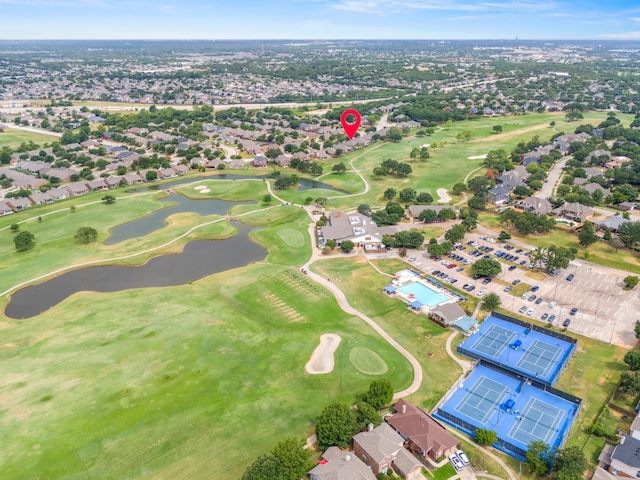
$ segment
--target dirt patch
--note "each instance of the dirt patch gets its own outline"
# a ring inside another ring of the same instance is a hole
[[[305,371],[310,374],[324,374],[332,372],[334,367],[334,354],[338,347],[341,340],[341,336],[334,334],[323,334],[320,338],[320,343],[313,352],[309,361],[305,366]]]

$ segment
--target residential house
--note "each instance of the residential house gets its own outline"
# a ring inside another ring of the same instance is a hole
[[[421,221],[418,218],[421,213],[425,210],[431,210],[437,213],[446,208],[452,209],[452,206],[442,205],[410,205],[406,210],[406,214],[412,221],[417,222]]]
[[[289,166],[291,162],[291,158],[283,154],[276,157],[275,161],[277,165],[283,167],[287,167]]]
[[[389,469],[397,471],[405,478],[409,479],[418,478],[423,466],[415,457],[404,448],[404,440],[388,423],[383,423],[374,429],[371,423],[367,431],[356,434],[353,438],[353,447],[355,455],[370,467],[373,473],[377,475],[381,473],[386,474]]]
[[[630,211],[635,209],[637,205],[637,203],[633,202],[622,202],[616,206],[620,210],[626,211]]]
[[[250,162],[253,167],[266,167],[268,163],[268,158],[263,155],[256,155],[254,159]]]
[[[603,198],[611,194],[611,190],[608,189],[603,187],[599,184],[594,182],[595,183],[590,183],[584,186],[583,188],[592,195],[595,191],[601,191],[603,195]]]
[[[113,175],[112,176],[106,177],[104,180],[108,188],[114,188],[119,186],[121,181],[123,180],[123,176]]]
[[[128,185],[138,184],[143,182],[143,181],[142,177],[137,173],[131,172],[130,173],[126,173],[122,178],[125,184]]]
[[[189,170],[189,169],[186,165],[178,164],[179,165],[174,165],[171,167],[175,172],[178,175],[182,175],[186,174]]]
[[[442,425],[422,410],[401,398],[394,406],[397,413],[387,419],[388,424],[405,439],[405,446],[418,455],[435,460],[455,452],[458,441],[448,433]]]
[[[0,201],[0,216],[8,215],[9,214],[13,213],[13,210],[7,201]]]
[[[26,198],[11,198],[6,200],[8,205],[15,211],[19,211],[25,208],[32,206],[32,204],[30,200]]]
[[[620,167],[624,165],[626,163],[631,162],[631,158],[630,158],[626,156],[613,156],[609,162],[604,163],[603,167],[610,169],[616,167]]]
[[[53,200],[49,194],[45,192],[45,193],[39,191],[35,191],[30,194],[28,198],[31,202],[32,204],[37,205],[49,203],[51,203]]]
[[[498,185],[489,190],[488,199],[489,202],[495,205],[503,205],[509,203],[510,199],[510,194],[511,188],[502,185]]]
[[[588,178],[599,176],[603,176],[603,171],[600,169],[596,167],[589,167],[585,169]]]
[[[620,225],[631,220],[626,219],[620,214],[616,214],[612,216],[605,219],[594,222],[594,224],[598,229],[603,230],[609,230],[617,234]]]
[[[66,188],[61,188],[55,187],[57,188],[52,188],[46,192],[55,201],[64,199],[69,197],[70,193],[69,192]]]
[[[93,191],[98,190],[105,190],[109,187],[108,186],[104,178],[100,178],[98,179],[92,180],[88,182],[87,183],[88,188]]]
[[[159,178],[164,179],[172,178],[177,176],[177,174],[175,170],[171,168],[164,168],[157,170],[157,171]]]
[[[86,194],[89,190],[87,186],[84,182],[75,182],[69,184],[64,187],[68,190],[71,195],[76,196]]]
[[[640,440],[630,435],[622,434],[619,442],[611,454],[609,472],[614,475],[631,478],[635,478],[640,476]]]
[[[225,165],[225,161],[221,159],[212,159],[207,162],[206,165],[207,168],[213,168],[218,169],[220,165]]]
[[[526,211],[530,211],[535,213],[539,215],[544,214],[552,214],[552,207],[549,201],[543,198],[533,197],[526,197],[520,202],[520,206]]]
[[[384,234],[394,234],[396,230],[392,227],[378,227],[375,222],[368,217],[357,213],[345,213],[341,211],[329,212],[328,223],[317,231],[319,248],[325,245],[326,240],[333,239],[339,247],[344,240],[351,240],[356,247],[363,248],[368,251],[374,251],[383,249],[382,239]]]
[[[308,472],[309,480],[377,480],[370,468],[365,465],[352,451],[344,451],[334,445],[325,451],[319,463],[312,469]]]
[[[589,207],[578,203],[570,202],[557,208],[552,211],[555,215],[579,222],[581,222],[591,217],[594,211]]]
[[[241,169],[245,167],[245,161],[242,159],[232,159],[228,164],[228,168],[233,169]]]
[[[585,162],[592,163],[592,158],[599,158],[599,163],[603,164],[611,160],[612,156],[610,152],[606,150],[602,149],[598,149],[589,153],[585,158]]]
[[[524,186],[526,185],[522,179],[517,175],[513,173],[509,172],[505,172],[496,178],[496,182],[501,185],[510,189],[511,190],[518,186]]]

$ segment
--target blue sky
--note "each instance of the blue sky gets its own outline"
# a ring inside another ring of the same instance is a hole
[[[0,0],[0,38],[5,39],[310,39],[353,38],[380,39],[543,39],[640,39],[640,2],[634,0],[279,0]]]

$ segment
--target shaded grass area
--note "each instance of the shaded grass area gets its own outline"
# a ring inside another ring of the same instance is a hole
[[[341,312],[332,296],[294,268],[254,265],[206,278],[186,286],[105,294],[79,293],[29,322],[3,322],[3,341],[0,358],[8,375],[0,391],[4,407],[0,412],[3,436],[10,439],[0,455],[0,463],[6,478],[78,478],[204,478],[215,472],[222,478],[238,478],[247,465],[285,436],[305,437],[313,420],[330,400],[353,401],[376,376],[366,375],[352,367],[348,353],[355,348],[375,351],[389,368],[385,375],[397,390],[409,385],[413,375],[409,364],[358,319]],[[336,354],[336,369],[332,374],[313,376],[304,373],[304,366],[317,344],[320,334],[330,332],[343,336]]]
[[[410,312],[405,303],[395,298],[388,297],[382,293],[382,288],[388,284],[390,278],[378,273],[361,257],[333,258],[314,263],[312,269],[317,273],[328,278],[344,292],[350,304],[370,317],[375,321],[397,341],[411,352],[422,365],[424,376],[422,387],[408,399],[427,411],[434,407],[461,372],[459,366],[446,354],[445,345],[450,331],[431,322],[426,316]],[[404,262],[393,260],[381,260],[374,262],[384,271],[397,271],[398,262],[405,266]],[[438,372],[437,376],[428,372]]]

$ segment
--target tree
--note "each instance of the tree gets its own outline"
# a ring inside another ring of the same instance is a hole
[[[458,242],[463,239],[466,233],[465,227],[461,225],[453,225],[450,229],[446,231],[444,236],[446,240],[450,241],[450,242],[454,243]]]
[[[379,426],[382,422],[382,417],[374,407],[369,404],[365,402],[360,402],[356,404],[356,409],[357,427],[359,431],[365,428],[370,424],[372,424],[375,426]]]
[[[339,162],[332,167],[332,171],[337,174],[341,174],[345,173],[347,169],[343,162]]]
[[[635,335],[637,339],[640,339],[640,320],[639,320],[637,321],[636,322],[634,328]]]
[[[277,443],[272,453],[274,457],[278,460],[280,469],[282,472],[282,478],[288,480],[297,480],[306,476],[307,471],[311,468],[310,462],[311,450],[303,448],[307,441],[303,439],[299,440],[289,437]]]
[[[452,188],[452,193],[455,195],[459,195],[467,191],[467,186],[463,183],[456,183]]]
[[[637,276],[633,276],[631,275],[624,278],[625,287],[628,291],[632,289],[637,285],[640,280]]]
[[[503,129],[504,128],[500,125],[494,125],[492,128],[494,132],[495,133],[497,134],[502,133]]]
[[[494,310],[500,306],[501,302],[500,296],[494,293],[488,293],[484,298],[482,303],[484,309],[490,311],[490,310]]]
[[[417,194],[415,190],[411,188],[406,188],[402,190],[401,190],[399,195],[399,199],[402,203],[409,204],[414,202]]]
[[[35,236],[31,232],[27,231],[23,231],[19,233],[14,237],[14,242],[16,250],[20,252],[25,251],[32,249],[35,245]]]
[[[544,475],[550,470],[549,447],[546,443],[539,441],[534,441],[529,444],[527,452],[525,456],[528,466],[530,472],[539,475]]]
[[[501,266],[500,262],[494,259],[487,259],[481,258],[474,263],[471,267],[471,273],[474,275],[478,275],[490,277],[493,277],[501,273]]]
[[[352,240],[343,240],[341,244],[341,250],[346,253],[347,253],[351,252],[354,248],[355,246]]]
[[[333,239],[329,239],[325,242],[325,246],[330,248],[332,249],[336,247],[336,241]]]
[[[444,208],[438,212],[437,218],[444,220],[455,220],[456,218],[456,214],[454,210],[450,208]]]
[[[604,235],[603,234],[603,239],[607,242],[611,241],[612,237],[612,234],[610,229],[606,229]]]
[[[587,221],[584,224],[580,232],[579,237],[579,242],[582,247],[586,248],[596,242],[599,238],[595,232],[593,223]]]
[[[282,470],[276,457],[272,454],[268,454],[266,455],[262,455],[249,466],[241,478],[243,480],[267,480],[272,479],[281,480],[285,480],[284,472]]]
[[[430,154],[428,148],[429,147],[424,146],[420,148],[419,157],[419,158],[421,162],[425,162],[430,158]]]
[[[471,199],[468,200],[468,206],[473,209],[478,210],[482,210],[486,209],[486,205],[487,203],[486,199],[482,196],[478,195],[474,195]]]
[[[316,433],[319,447],[323,449],[336,445],[346,449],[352,436],[357,430],[357,419],[354,411],[347,405],[336,403],[332,403],[323,410],[318,419],[316,426]]]
[[[483,445],[491,445],[497,441],[497,435],[495,431],[481,428],[477,428],[475,432],[475,439],[478,444]]]
[[[154,170],[148,170],[145,174],[146,181],[153,181],[157,180],[158,176],[158,173]]]
[[[623,360],[629,367],[630,371],[636,371],[640,370],[640,351],[631,350],[626,353]]]
[[[440,256],[445,254],[445,250],[444,246],[436,243],[431,244],[431,242],[427,247],[427,251],[430,255],[435,256]]]
[[[506,232],[507,231],[502,230],[498,236],[498,240],[502,242],[504,242],[504,241],[512,238],[510,233]]]
[[[424,209],[426,210],[421,211],[419,215],[418,214],[418,219],[422,221],[427,223],[436,221],[438,217],[438,215],[434,210],[428,209]]]
[[[388,188],[384,191],[383,198],[386,200],[391,200],[396,196],[397,192],[394,188]]]
[[[74,237],[77,243],[84,244],[88,244],[96,241],[98,236],[97,230],[91,227],[80,227],[75,234]]]
[[[115,197],[111,195],[104,195],[101,200],[106,204],[111,204],[115,203]]]
[[[268,205],[273,201],[273,197],[269,194],[265,194],[262,199],[262,203],[266,204],[264,205]]]
[[[414,248],[420,248],[424,241],[424,233],[418,230],[413,229],[408,231],[401,231],[395,234],[395,246],[399,247]]]
[[[574,111],[571,111],[565,115],[565,119],[567,122],[571,122],[577,120],[582,120],[584,117],[582,113]]]
[[[579,446],[572,446],[560,449],[555,454],[553,460],[553,469],[555,473],[554,479],[558,480],[582,480],[587,466],[587,462],[583,452]]]
[[[638,371],[629,373],[624,371],[621,375],[620,389],[626,394],[631,395],[637,395],[640,391],[640,372]]]
[[[469,216],[465,218],[464,218],[461,224],[465,229],[468,232],[477,228],[477,218],[473,216]]]
[[[371,211],[372,213],[371,207],[367,204],[360,204],[357,209],[358,213],[363,214],[361,215],[371,216]]]
[[[422,192],[417,195],[415,202],[418,204],[430,204],[434,201],[432,195],[427,192]]]
[[[390,403],[393,397],[393,388],[390,382],[384,378],[379,380],[373,380],[364,396],[364,401],[373,407],[379,409]]]
[[[14,233],[18,231],[20,227],[19,224],[15,223],[13,224],[11,224],[10,229]]]
[[[385,139],[394,142],[400,142],[402,138],[402,133],[400,129],[396,127],[390,127],[385,135]]]

